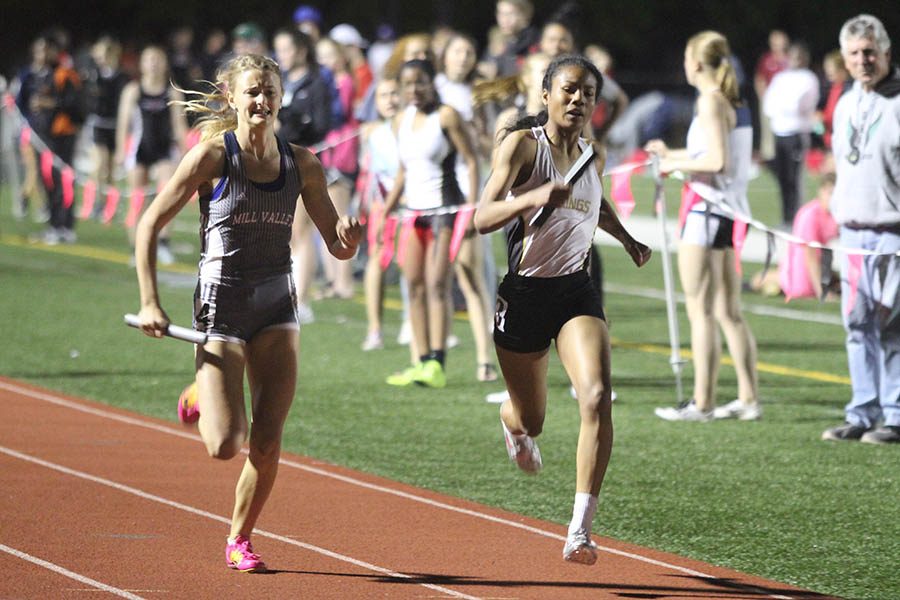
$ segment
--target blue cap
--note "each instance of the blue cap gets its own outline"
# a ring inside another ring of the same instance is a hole
[[[309,5],[299,5],[293,15],[294,22],[297,23],[308,21],[316,23],[317,25],[321,26],[323,22],[322,15],[318,9]]]
[[[396,35],[395,31],[392,25],[388,23],[382,23],[377,26],[376,32],[376,38],[381,41],[391,41],[395,39]]]

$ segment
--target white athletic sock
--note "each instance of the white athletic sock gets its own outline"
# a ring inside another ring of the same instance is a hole
[[[594,516],[597,508],[598,498],[589,493],[577,492],[575,496],[573,511],[573,516],[568,529],[569,535],[580,529],[583,529],[590,533]]]

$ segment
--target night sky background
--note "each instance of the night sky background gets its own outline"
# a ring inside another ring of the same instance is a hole
[[[576,13],[578,44],[599,43],[607,47],[615,57],[617,79],[632,94],[648,86],[671,87],[680,85],[682,52],[686,39],[695,32],[713,27],[726,35],[749,73],[764,48],[769,29],[780,28],[809,45],[816,63],[826,52],[837,47],[837,37],[841,24],[848,18],[863,11],[880,17],[897,45],[900,41],[900,5],[896,0],[820,1],[757,0],[734,2],[719,0],[580,0]],[[28,61],[28,43],[45,28],[58,24],[71,30],[74,46],[93,40],[99,33],[110,32],[137,47],[149,41],[164,41],[172,27],[186,24],[194,26],[200,39],[210,28],[219,27],[229,30],[241,21],[255,21],[270,31],[290,23],[293,11],[300,2],[279,0],[71,0],[0,0],[0,15],[6,25],[0,39],[0,71],[8,77]],[[445,24],[472,34],[483,46],[488,28],[494,24],[494,0],[336,0],[306,2],[320,8],[328,27],[341,22],[351,22],[370,40],[378,23],[388,22],[401,34]],[[563,3],[535,0],[535,25],[557,13]]]

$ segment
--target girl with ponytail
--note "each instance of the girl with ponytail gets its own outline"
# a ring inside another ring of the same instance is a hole
[[[729,58],[731,54],[726,38],[716,31],[704,31],[693,36],[687,43],[684,58],[684,69],[688,81],[698,92],[695,115],[687,135],[687,148],[670,150],[662,140],[653,140],[646,145],[646,150],[659,156],[661,172],[683,171],[689,175],[689,192],[684,196],[681,214],[685,214],[678,253],[678,264],[690,324],[694,371],[693,400],[684,407],[656,408],[656,414],[663,419],[675,421],[706,421],[716,418],[758,419],[761,413],[758,403],[755,340],[742,314],[740,302],[741,280],[736,268],[733,238],[744,224],[734,224],[733,213],[750,214],[746,193],[752,150],[752,131],[749,111],[741,103],[734,69]],[[716,383],[721,351],[717,323],[722,329],[737,372],[739,398],[716,409]]]
[[[328,194],[323,167],[310,151],[277,138],[274,132],[284,93],[278,64],[263,55],[244,55],[233,59],[220,70],[213,91],[179,104],[199,115],[203,140],[186,153],[172,176],[144,213],[137,226],[135,256],[141,303],[139,317],[143,333],[159,339],[171,321],[161,305],[157,282],[155,252],[160,232],[197,192],[199,198],[201,254],[194,298],[194,328],[206,334],[208,341],[196,347],[195,379],[178,400],[177,413],[182,423],[197,423],[201,438],[211,458],[227,460],[238,455],[249,436],[249,453],[236,485],[234,510],[225,548],[226,567],[242,571],[266,571],[266,565],[252,547],[250,536],[272,488],[277,472],[283,427],[296,391],[299,323],[291,267],[291,227],[300,215],[308,214],[332,256],[345,261],[354,257],[363,231],[356,219],[338,214]],[[249,416],[244,397],[245,376],[252,383]]]

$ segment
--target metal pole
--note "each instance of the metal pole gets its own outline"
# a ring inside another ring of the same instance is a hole
[[[669,244],[669,238],[666,223],[666,203],[662,176],[659,167],[659,156],[652,155],[651,170],[655,184],[655,208],[662,238],[662,260],[668,324],[671,351],[670,364],[676,379],[676,391],[679,408],[685,404],[682,381],[682,367],[685,361],[681,358],[678,320]]]

